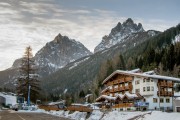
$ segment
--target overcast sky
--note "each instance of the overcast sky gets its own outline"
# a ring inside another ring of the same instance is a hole
[[[101,38],[105,35],[110,33],[110,30],[119,22],[124,22],[127,18],[131,18],[137,23],[141,22],[145,30],[153,29],[156,30],[163,31],[170,27],[175,26],[180,22],[180,13],[179,15],[180,7],[180,0],[0,0],[0,71],[11,67],[15,59],[22,57],[25,49],[29,45],[31,45],[33,50],[33,55],[48,42],[52,41],[57,34],[60,33],[78,41],[84,44],[89,50],[93,52],[95,46],[101,42]]]

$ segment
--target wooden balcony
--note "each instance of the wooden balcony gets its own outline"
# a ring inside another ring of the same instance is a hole
[[[135,105],[132,103],[120,103],[118,104],[113,105],[115,106],[111,106],[114,108],[120,108],[133,107]]]
[[[114,92],[118,92],[119,90],[119,88],[114,88]]]
[[[119,84],[119,80],[115,80],[114,79],[113,84]]]
[[[112,89],[109,89],[110,94],[111,93],[115,92],[119,92],[132,89],[132,85],[127,85],[129,86],[123,86]],[[103,92],[103,94],[104,94],[104,93]]]
[[[54,111],[64,110],[60,108],[59,109],[58,105],[41,105],[37,106],[41,109],[44,109],[45,111],[56,110]]]
[[[125,86],[125,90],[129,90],[131,88],[129,86]]]
[[[164,81],[160,82],[159,81],[159,85],[163,87],[166,87],[167,85],[168,84]]]
[[[132,77],[126,77],[125,80],[125,82],[131,82],[133,80]]]
[[[125,90],[125,86],[123,86],[121,87],[120,88],[121,91]]]
[[[114,89],[113,89],[108,90],[112,93],[113,91],[114,93]]]
[[[167,88],[168,87],[172,88],[173,87],[173,83],[172,82],[168,82],[167,84]]]
[[[127,78],[116,79],[118,80],[109,81],[107,84],[107,86],[109,86],[122,83],[127,82],[132,82],[132,77],[125,77]]]
[[[167,92],[168,96],[174,96],[174,92],[168,92],[168,94]]]
[[[106,92],[102,93],[102,95],[109,95],[111,93],[109,92]]]
[[[173,92],[167,91],[160,91],[160,95],[158,90],[157,95],[160,96],[158,95],[163,96],[173,96],[174,95]]]
[[[74,105],[67,107],[67,110],[71,111],[75,111],[86,112],[92,112],[94,110],[92,108],[85,106],[72,106]]]
[[[119,83],[124,83],[126,81],[123,79],[118,79]]]

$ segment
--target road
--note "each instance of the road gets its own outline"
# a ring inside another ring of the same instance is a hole
[[[50,115],[43,113],[38,113],[22,112],[16,112],[8,110],[3,110],[5,111],[0,111],[0,120],[69,120],[71,119],[63,118],[59,117]]]

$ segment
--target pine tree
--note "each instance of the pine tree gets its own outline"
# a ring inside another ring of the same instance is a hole
[[[85,94],[83,90],[81,90],[79,94],[80,99],[81,98],[84,98],[85,96]]]
[[[28,100],[28,92],[30,86],[30,100],[35,103],[36,100],[38,99],[40,90],[39,80],[38,79],[37,68],[35,64],[35,62],[33,58],[32,51],[31,47],[30,46],[26,48],[24,55],[22,59],[22,61],[21,65],[19,69],[19,77],[17,79],[17,91],[18,95],[22,95],[25,99],[26,100]]]

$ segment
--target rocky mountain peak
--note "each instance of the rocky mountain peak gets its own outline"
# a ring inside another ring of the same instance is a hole
[[[60,33],[54,38],[54,42],[57,42],[58,43],[63,37]]]
[[[109,35],[107,35],[102,38],[102,42],[97,46],[95,48],[94,52],[97,52],[105,49],[117,44],[117,43],[121,43],[126,41],[124,40],[129,36],[135,33],[141,32],[145,32],[141,23],[136,24],[131,18],[128,18],[127,20],[123,22],[123,23],[122,25],[119,21],[118,24],[113,28],[112,29]]]
[[[38,65],[42,68],[46,67],[48,74],[49,74],[56,71],[58,69],[63,67],[67,64],[76,60],[82,57],[87,56],[92,54],[83,44],[79,42],[74,40],[75,39],[71,39],[66,36],[61,36],[63,35],[59,34],[54,38],[54,40],[48,43],[40,50],[39,50],[35,56],[35,60]],[[44,69],[43,71],[45,71]]]
[[[128,18],[124,23],[123,21],[123,25],[130,25],[134,24],[134,21],[130,18]]]

